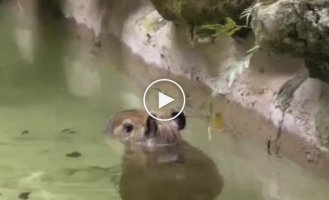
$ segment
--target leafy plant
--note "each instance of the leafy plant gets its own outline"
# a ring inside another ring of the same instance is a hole
[[[256,45],[246,52],[246,56],[236,62],[232,65],[228,67],[227,68],[220,76],[210,80],[210,83],[213,90],[213,94],[211,95],[215,96],[218,94],[225,94],[229,92],[229,90],[237,76],[241,74],[247,69],[250,67],[250,61],[252,57],[260,48],[258,44],[254,44]]]
[[[246,18],[246,22],[245,26],[249,26],[251,16],[253,12],[253,6],[251,6],[247,8],[241,13],[240,18],[240,19],[245,18]]]
[[[210,80],[210,84],[213,90],[213,96],[216,96],[218,94],[224,94],[229,92],[229,90],[237,76],[241,74],[250,67],[250,61],[252,57],[261,47],[256,43],[253,47],[247,51],[245,56],[237,61],[226,69],[220,76]],[[232,18],[226,18],[226,23],[223,25],[204,25],[203,28],[217,32],[214,35],[216,36],[223,33],[228,36],[232,35],[243,27],[249,27],[250,20],[253,12],[253,10],[256,5],[247,8],[240,14],[240,19],[246,18],[246,22],[245,25],[237,25]]]
[[[231,36],[236,32],[242,28],[244,26],[241,26],[237,25],[233,19],[228,17],[226,18],[225,19],[225,23],[223,24],[205,24],[200,26],[201,30],[207,30],[214,31],[214,34],[211,35],[214,37],[216,37],[220,35]]]

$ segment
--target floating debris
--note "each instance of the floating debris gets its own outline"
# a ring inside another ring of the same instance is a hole
[[[65,129],[64,129],[60,132],[64,133],[71,134],[75,134],[78,132],[73,130],[72,130],[69,128]]]
[[[76,134],[77,132],[73,130],[72,130],[67,133],[69,134]]]
[[[20,133],[22,135],[24,135],[29,134],[29,130],[25,130]]]
[[[73,158],[80,157],[83,155],[79,152],[75,151],[74,152],[66,154],[67,157],[72,157]]]
[[[217,113],[212,117],[211,122],[211,127],[217,129],[222,129],[220,130],[224,129],[224,120],[221,114],[219,113]]]
[[[211,142],[212,140],[212,127],[209,126],[208,129],[208,141]]]
[[[70,131],[70,129],[68,128],[66,129],[64,129],[60,132],[65,133]]]
[[[65,169],[64,173],[68,176],[71,176],[80,171],[79,169]]]
[[[25,200],[29,199],[30,193],[31,192],[25,192],[21,193],[18,197],[19,197],[19,199]]]

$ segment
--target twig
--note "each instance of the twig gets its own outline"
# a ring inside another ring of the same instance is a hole
[[[16,0],[19,8],[20,8],[21,12],[25,12],[20,2],[20,0]]]

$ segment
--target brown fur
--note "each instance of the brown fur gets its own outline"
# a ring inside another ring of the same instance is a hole
[[[150,136],[146,135],[147,130],[152,128],[147,125],[147,121],[150,116],[145,111],[139,110],[127,110],[118,113],[113,117],[110,120],[107,126],[107,134],[114,138],[120,139],[122,141],[127,143],[131,143],[140,144],[144,146],[163,146],[175,144],[181,142],[181,137],[179,127],[175,120],[167,121],[159,121],[151,118],[153,124],[154,122],[156,127],[156,131],[151,131]],[[124,124],[130,124],[133,126],[133,130],[129,133],[125,132]],[[156,115],[159,117],[170,117],[169,113],[157,113]]]
[[[118,139],[124,142],[125,146],[125,153],[123,157],[121,178],[120,179],[120,195],[123,200],[213,200],[218,196],[222,189],[223,185],[223,181],[214,162],[203,152],[183,141],[179,131],[185,127],[185,116],[181,116],[183,121],[175,120],[165,122],[155,121],[150,118],[145,111],[137,110],[128,110],[116,114],[109,122],[107,132],[113,139]],[[134,125],[134,128],[128,135],[125,131],[124,124],[128,122]],[[167,113],[157,113],[157,116],[170,115]]]

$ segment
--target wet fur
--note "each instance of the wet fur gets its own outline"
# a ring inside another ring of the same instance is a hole
[[[185,117],[182,113],[176,120],[166,121],[159,121],[154,119],[148,115],[145,111],[139,110],[127,110],[118,113],[112,118],[109,121],[107,127],[107,134],[114,138],[117,138],[124,142],[132,144],[132,143],[150,147],[172,145],[181,142],[182,139],[179,131],[185,127]],[[130,134],[126,133],[123,128],[126,123],[132,124],[134,128]],[[173,112],[174,113],[157,113],[156,115],[159,117],[170,117],[177,113]]]
[[[141,152],[134,152],[126,153],[123,158],[122,168],[122,172],[120,180],[119,189],[120,195],[123,200],[212,200],[216,199],[222,190],[223,186],[223,180],[218,170],[216,165],[205,153],[185,142],[184,142],[177,146],[173,146],[165,151],[158,152],[160,151],[145,152],[141,154]],[[183,160],[180,159],[183,155]]]
[[[111,139],[118,139],[122,141],[125,146],[125,153],[123,157],[122,168],[122,174],[120,180],[120,195],[123,200],[213,200],[218,196],[222,189],[223,185],[223,181],[214,162],[204,153],[186,142],[182,139],[180,131],[185,128],[185,116],[183,115],[175,120],[165,122],[161,122],[149,117],[146,112],[138,110],[128,110],[116,114],[108,123],[107,131]],[[127,122],[133,123],[136,128],[129,135],[124,132],[123,125]],[[161,113],[156,116],[172,115],[177,113]]]

